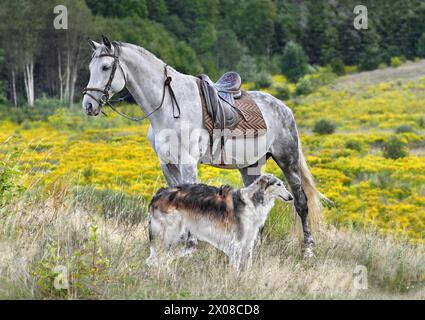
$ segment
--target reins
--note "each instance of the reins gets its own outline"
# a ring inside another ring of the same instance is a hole
[[[119,58],[117,55],[107,54],[102,54],[97,57],[110,57],[114,58],[114,60],[111,71],[108,81],[103,90],[98,88],[92,88],[86,87],[83,91],[83,95],[88,95],[98,103],[101,109],[102,114],[107,115],[101,108],[106,105],[111,108],[114,112],[127,119],[133,121],[142,121],[150,117],[154,113],[164,106],[166,91],[167,87],[170,95],[173,111],[173,118],[175,119],[180,118],[181,114],[181,110],[171,85],[172,77],[168,75],[168,65],[165,65],[164,68],[165,80],[163,86],[163,91],[161,100],[160,104],[156,107],[151,112],[144,116],[139,118],[129,116],[115,108],[112,103],[118,102],[122,102],[125,98],[119,99],[114,101],[110,100],[109,94],[112,84],[118,65],[119,65],[123,74],[126,84],[127,80],[123,69],[119,62]],[[103,94],[98,99],[91,94],[90,91],[99,92]],[[176,115],[176,108],[178,113]]]

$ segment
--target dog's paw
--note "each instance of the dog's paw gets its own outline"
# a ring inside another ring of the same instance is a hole
[[[158,265],[158,260],[159,259],[150,257],[146,259],[145,264],[149,267],[157,267]]]
[[[186,248],[185,248],[179,252],[178,256],[181,257],[188,257],[192,256],[195,250],[195,247],[188,247]]]

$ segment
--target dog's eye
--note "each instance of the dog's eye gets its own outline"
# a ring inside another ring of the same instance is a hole
[[[110,67],[106,65],[105,64],[102,68],[103,71],[106,71],[110,69]]]
[[[277,182],[277,186],[279,186],[279,187],[283,185],[279,182],[278,184]]]

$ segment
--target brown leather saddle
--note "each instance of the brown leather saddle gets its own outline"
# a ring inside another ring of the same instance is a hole
[[[209,131],[211,137],[215,128],[222,130],[228,129],[233,136],[237,136],[253,137],[262,135],[266,133],[267,127],[260,109],[256,103],[247,92],[241,89],[241,78],[239,74],[235,72],[226,73],[215,83],[206,75],[202,75],[198,76],[198,84],[200,92],[203,110],[203,119],[205,128]]]

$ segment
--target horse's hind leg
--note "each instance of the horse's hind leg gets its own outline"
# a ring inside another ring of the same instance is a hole
[[[314,241],[311,235],[308,224],[308,210],[307,197],[302,186],[302,182],[299,165],[298,151],[288,156],[282,156],[278,157],[273,155],[274,160],[282,170],[285,175],[294,197],[294,202],[295,208],[297,212],[301,219],[304,236],[304,254],[306,257],[310,257],[314,255]]]

